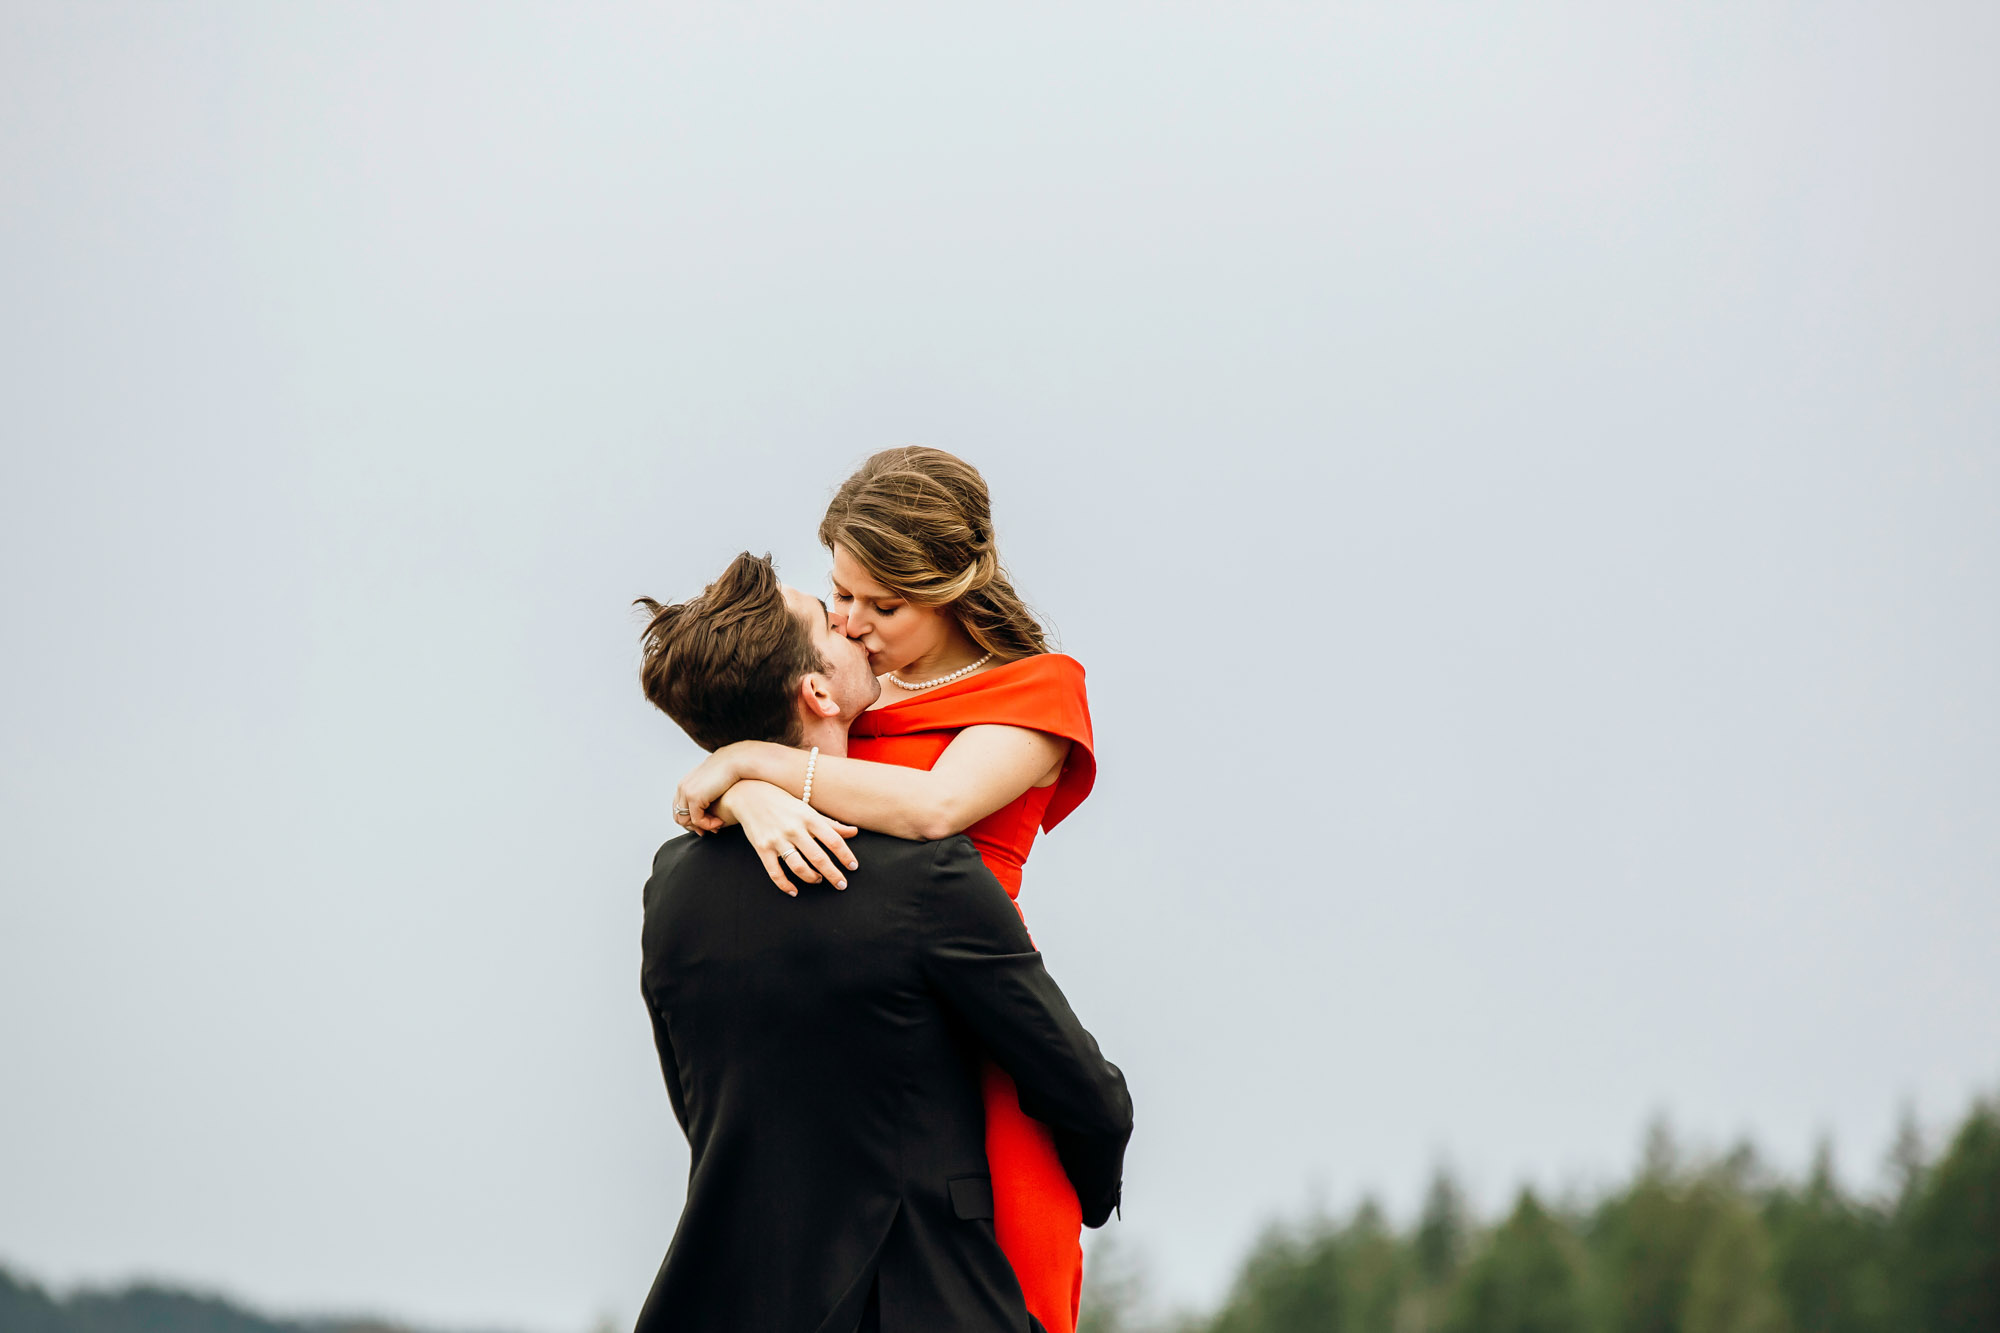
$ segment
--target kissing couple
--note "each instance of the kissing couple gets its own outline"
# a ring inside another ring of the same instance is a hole
[[[1121,1072],[1104,1058],[1045,969],[1015,901],[1037,830],[1054,828],[1089,795],[1096,771],[1082,666],[1053,651],[999,562],[985,481],[971,465],[940,449],[902,448],[875,454],[837,490],[818,532],[831,557],[831,604],[780,582],[769,559],[742,554],[696,598],[669,606],[643,597],[642,688],[709,756],[679,784],[672,814],[686,832],[659,849],[646,890],[641,983],[671,1104],[692,1151],[686,1205],[638,1323],[638,1333],[692,1330],[793,1333],[966,1329],[1074,1333],[1081,1291],[1080,1228],[1101,1226],[1118,1206],[1132,1107]]]

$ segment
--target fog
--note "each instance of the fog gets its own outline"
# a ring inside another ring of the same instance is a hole
[[[873,449],[924,442],[970,458],[991,482],[1003,558],[1089,676],[1101,774],[1094,798],[1034,851],[1021,905],[1074,1005],[1130,1079],[1138,1111],[1119,1233],[1175,1301],[1212,1301],[1267,1215],[1374,1193],[1406,1217],[1434,1163],[1448,1159],[1490,1211],[1523,1179],[1560,1189],[1624,1174],[1655,1114],[1717,1145],[1745,1133],[1794,1165],[1827,1133],[1851,1179],[1871,1180],[1901,1104],[1937,1123],[1995,1084],[2000,932],[2000,247],[2000,16],[1988,5],[1384,5],[530,7],[420,4],[0,7],[0,684],[6,757],[0,839],[0,1261],[59,1283],[160,1274],[288,1310],[371,1309],[445,1325],[567,1330],[635,1315],[677,1218],[686,1166],[637,995],[639,891],[693,747],[639,695],[633,596],[684,597],[747,547],[820,592],[819,515],[835,484]]]

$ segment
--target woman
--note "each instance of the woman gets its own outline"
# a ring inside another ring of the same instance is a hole
[[[811,767],[811,807],[804,803],[809,756],[790,747],[753,741],[720,749],[684,780],[676,794],[677,820],[703,833],[738,821],[778,885],[792,893],[779,864],[810,883],[826,877],[840,887],[856,862],[833,820],[907,838],[934,839],[965,831],[1009,896],[1018,896],[1021,872],[1038,828],[1053,828],[1087,796],[1096,768],[1082,667],[1071,658],[1049,652],[1040,626],[1015,592],[998,560],[985,484],[975,468],[941,450],[905,447],[873,455],[837,492],[818,531],[832,558],[832,607],[837,626],[865,646],[882,685],[881,699],[852,726],[847,758],[820,755]],[[982,1074],[997,1237],[1022,1285],[1029,1311],[1052,1333],[1072,1333],[1081,1290],[1080,1209],[1047,1129],[1021,1112],[1011,1079],[989,1062]]]

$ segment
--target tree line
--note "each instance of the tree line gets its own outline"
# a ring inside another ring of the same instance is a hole
[[[1142,1274],[1114,1252],[1089,1272],[1080,1333],[2000,1333],[2000,1102],[1977,1102],[1933,1160],[1907,1115],[1890,1156],[1890,1187],[1874,1195],[1851,1192],[1837,1177],[1830,1148],[1822,1145],[1803,1180],[1777,1177],[1748,1146],[1708,1158],[1683,1154],[1663,1125],[1654,1129],[1630,1183],[1590,1200],[1552,1200],[1524,1187],[1502,1219],[1479,1226],[1449,1172],[1436,1174],[1413,1225],[1399,1231],[1367,1200],[1344,1220],[1323,1216],[1274,1224],[1253,1244],[1220,1308],[1206,1315],[1148,1316]]]
[[[1093,1248],[1079,1333],[2000,1333],[2000,1102],[1976,1102],[1934,1158],[1907,1117],[1890,1155],[1890,1188],[1877,1194],[1858,1194],[1843,1186],[1823,1145],[1802,1181],[1778,1177],[1746,1146],[1712,1158],[1683,1154],[1663,1127],[1654,1129],[1631,1182],[1591,1200],[1549,1199],[1523,1188],[1504,1217],[1481,1226],[1449,1172],[1434,1176],[1417,1219],[1400,1231],[1366,1200],[1345,1219],[1318,1216],[1273,1225],[1252,1245],[1223,1304],[1212,1313],[1150,1317],[1142,1275],[1105,1247]],[[0,1333],[408,1333],[398,1326],[367,1320],[270,1318],[214,1296],[150,1284],[57,1297],[0,1266]]]
[[[366,1318],[283,1319],[265,1316],[222,1297],[154,1283],[140,1283],[113,1289],[84,1289],[59,1298],[37,1284],[0,1266],[0,1333],[412,1333],[404,1326]]]

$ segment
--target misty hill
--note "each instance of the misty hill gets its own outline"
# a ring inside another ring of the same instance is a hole
[[[265,1316],[218,1296],[145,1283],[109,1290],[84,1289],[62,1298],[52,1296],[42,1288],[0,1266],[0,1333],[416,1333],[406,1326],[365,1318],[282,1319]]]

